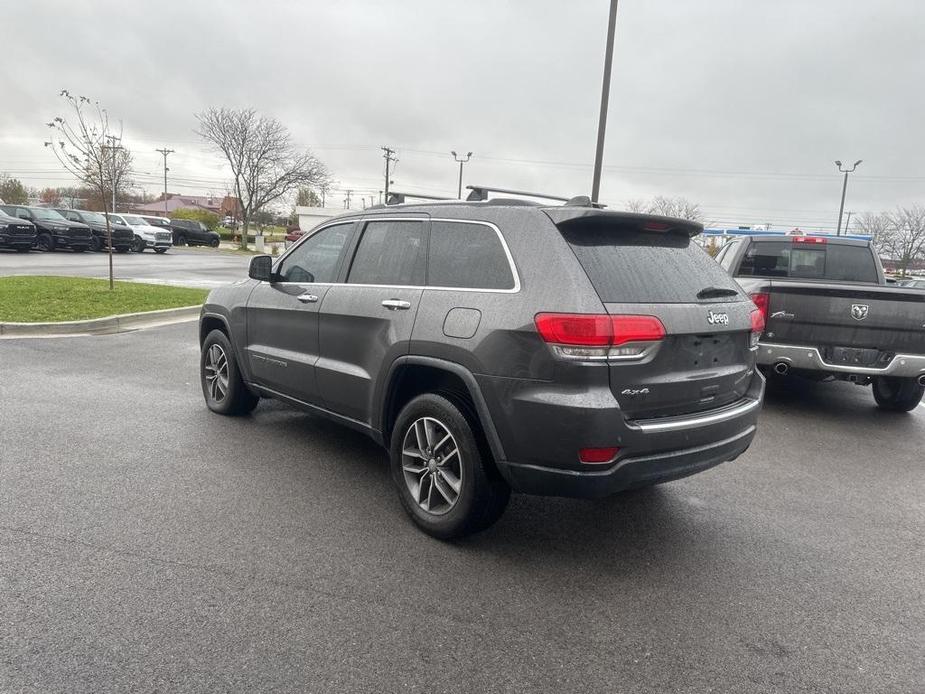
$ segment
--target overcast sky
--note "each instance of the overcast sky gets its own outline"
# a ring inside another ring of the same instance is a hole
[[[98,99],[124,124],[124,144],[134,151],[139,183],[153,194],[161,191],[162,162],[154,147],[170,146],[171,192],[224,194],[229,173],[194,133],[194,113],[210,106],[252,107],[278,118],[331,168],[340,188],[368,196],[382,189],[381,144],[399,151],[394,189],[455,196],[457,169],[448,150],[474,151],[465,182],[570,194],[589,194],[597,124],[608,0],[537,0],[485,1],[395,0],[391,2],[242,0],[133,2],[32,0],[6,5],[0,23],[4,54],[0,78],[0,168],[33,186],[69,184],[50,151],[43,149],[47,120],[63,111],[61,88]],[[849,183],[847,210],[878,210],[925,200],[925,41],[925,4],[917,0],[852,1],[848,0],[625,0],[620,3],[601,199],[617,208],[634,198],[679,194],[702,205],[708,220],[726,224],[772,222],[775,226],[834,227],[842,184],[832,160],[865,160]]]

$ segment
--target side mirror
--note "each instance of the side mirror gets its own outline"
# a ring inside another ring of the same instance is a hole
[[[272,264],[273,260],[271,256],[267,255],[259,255],[251,258],[249,266],[248,276],[252,279],[261,281],[270,282],[272,274]]]

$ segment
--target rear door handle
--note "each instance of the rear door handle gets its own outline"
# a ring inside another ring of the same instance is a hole
[[[381,305],[390,310],[405,310],[410,309],[411,303],[407,301],[395,299],[391,299],[387,300],[383,300]]]
[[[319,299],[319,297],[315,295],[309,293],[305,293],[297,296],[298,300],[303,303],[316,303]]]

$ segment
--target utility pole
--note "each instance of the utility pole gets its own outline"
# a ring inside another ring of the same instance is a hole
[[[352,190],[347,190],[344,202],[345,209],[351,209],[351,202]]]
[[[155,150],[163,155],[164,161],[164,199],[165,217],[169,216],[168,215],[167,190],[167,174],[169,170],[167,166],[167,156],[175,151],[174,150],[165,148]]]
[[[378,193],[379,193],[379,203],[381,206],[383,199],[383,191],[380,190]]]
[[[845,225],[844,230],[845,235],[847,235],[849,230],[851,215],[853,214],[851,210],[847,212],[847,217]]]
[[[848,175],[853,172],[862,161],[862,160],[856,161],[853,166],[849,169],[842,167],[842,162],[836,159],[835,163],[839,172],[844,173],[844,179],[840,205],[836,236],[841,235],[841,224],[846,194],[848,179]]]
[[[609,17],[601,99],[596,151],[592,183],[591,201],[597,203],[599,198],[600,181],[609,98],[615,29],[618,0],[611,0]]]
[[[390,183],[390,164],[398,161],[397,157],[394,158],[395,150],[387,146],[384,146],[380,148],[384,153],[383,157],[385,160],[385,199],[388,200],[389,187]]]
[[[465,159],[460,158],[455,151],[451,151],[455,161],[459,163],[458,199],[462,200],[461,194],[462,188],[463,172],[463,168],[464,164],[468,162],[472,156],[472,152],[468,152]]]
[[[121,141],[121,137],[106,134],[105,139],[111,144],[103,146],[103,149],[111,150],[111,174],[112,196],[112,203],[111,212],[115,214],[116,210],[116,154],[117,150],[125,149],[119,144],[113,144]]]

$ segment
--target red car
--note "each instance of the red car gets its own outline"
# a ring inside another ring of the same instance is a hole
[[[293,243],[299,239],[305,232],[297,228],[288,231],[285,237],[285,241],[287,246]]]

